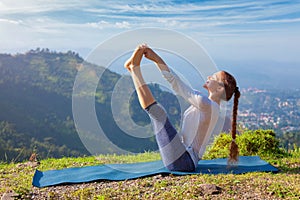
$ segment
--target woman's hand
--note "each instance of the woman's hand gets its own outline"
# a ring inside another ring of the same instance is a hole
[[[145,45],[144,55],[146,58],[156,63],[161,59],[150,47],[146,46]]]
[[[170,71],[170,70],[162,58],[151,49],[150,47],[146,46],[145,47],[144,54],[146,58],[152,61],[157,65],[160,70],[166,71]]]
[[[144,44],[137,46],[131,57],[125,62],[124,67],[128,69],[130,71],[135,67],[139,67],[145,50],[146,49],[146,45]]]

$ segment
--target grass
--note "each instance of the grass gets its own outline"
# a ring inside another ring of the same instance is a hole
[[[158,153],[150,152],[146,152],[141,154],[123,155],[115,155],[117,154],[104,155],[85,157],[72,158],[68,157],[63,158],[59,159],[51,158],[44,160],[41,161],[39,166],[39,170],[43,171],[45,170],[56,169],[60,169],[68,167],[78,167],[90,165],[95,165],[113,163],[124,163],[143,162],[152,161],[160,159],[160,155]]]
[[[228,174],[212,175],[166,176],[157,176],[117,182],[107,181],[67,186],[59,186],[39,189],[31,186],[32,179],[35,169],[29,162],[20,163],[0,164],[0,196],[9,191],[15,191],[19,196],[19,198],[29,199],[36,193],[43,193],[45,198],[50,199],[109,199],[113,198],[122,199],[219,199],[235,199],[239,198],[262,199],[292,199],[300,199],[300,155],[298,148],[287,156],[282,158],[265,157],[264,159],[280,169],[280,172],[276,174],[256,172],[237,175]],[[147,152],[146,153],[134,155],[100,155],[96,157],[65,158],[57,159],[52,158],[41,161],[38,170],[63,169],[61,168],[86,166],[110,163],[126,163],[151,161],[160,159],[159,153]],[[200,187],[202,183],[218,185],[222,190],[220,194],[205,194]]]

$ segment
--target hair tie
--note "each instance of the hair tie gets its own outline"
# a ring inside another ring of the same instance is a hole
[[[234,93],[240,92],[239,91],[239,87],[236,87]]]

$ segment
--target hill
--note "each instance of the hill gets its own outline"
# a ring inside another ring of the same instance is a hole
[[[69,51],[65,53],[52,51],[40,48],[21,54],[12,55],[8,54],[0,54],[0,156],[0,160],[9,161],[19,161],[24,159],[28,159],[32,152],[38,152],[40,158],[52,157],[75,156],[90,155],[81,141],[75,127],[72,112],[72,95],[74,82],[77,74],[82,66],[83,60],[79,55],[74,52]],[[142,152],[150,150],[155,150],[157,148],[153,138],[137,139],[126,134],[120,129],[114,120],[111,108],[111,100],[112,90],[121,76],[100,66],[96,66],[98,70],[105,70],[101,79],[98,84],[97,90],[95,96],[95,107],[98,117],[101,115],[99,122],[104,130],[109,133],[109,142],[98,138],[96,140],[101,148],[98,153],[104,153],[115,152],[115,150],[110,148],[110,142],[121,148],[134,152]],[[152,90],[161,103],[165,105],[167,109],[172,108],[171,119],[173,123],[178,125],[180,123],[175,119],[179,119],[178,104],[174,95],[161,90],[158,86],[152,85]],[[129,102],[133,120],[137,123],[144,124],[150,123],[146,115],[140,108],[138,104],[136,95],[134,94]],[[128,84],[132,84],[130,77],[126,77]]]

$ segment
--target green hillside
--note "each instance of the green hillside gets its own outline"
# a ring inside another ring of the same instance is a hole
[[[7,161],[19,161],[24,159],[28,159],[32,152],[39,152],[39,158],[90,155],[82,143],[75,128],[72,112],[72,95],[75,78],[84,60],[77,54],[70,51],[65,53],[57,52],[52,52],[47,49],[36,49],[23,54],[12,55],[8,54],[0,54],[0,156],[0,160]],[[95,97],[95,107],[98,117],[101,116],[99,122],[104,131],[111,133],[107,136],[111,142],[121,148],[133,152],[141,152],[157,149],[154,138],[135,138],[123,133],[115,122],[111,110],[111,92],[117,81],[120,79],[120,75],[105,69],[101,79],[100,79]],[[168,109],[173,109],[171,116],[171,121],[179,127],[180,112],[178,112],[178,103],[174,95],[160,90],[159,86],[151,85],[152,89],[156,97]],[[150,122],[147,116],[140,108],[135,93],[131,98],[130,107],[132,115],[132,119],[137,123],[142,124],[146,124]],[[109,144],[100,138],[96,138],[101,148],[107,151]],[[104,71],[104,68],[97,65],[97,69]],[[127,77],[128,84],[132,84],[130,77]]]

